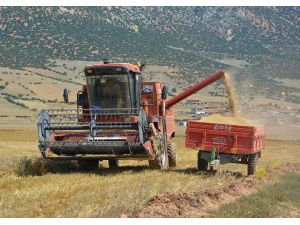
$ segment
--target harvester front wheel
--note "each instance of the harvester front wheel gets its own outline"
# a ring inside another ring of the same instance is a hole
[[[110,170],[111,169],[115,169],[119,167],[119,160],[115,159],[111,159],[109,160],[108,161]]]
[[[155,160],[149,160],[149,165],[150,169],[162,170],[163,171],[168,169],[169,168],[168,157],[166,156],[157,156],[153,159]]]
[[[78,164],[80,169],[86,171],[90,171],[98,169],[99,161],[100,160],[88,159],[80,159],[79,161],[78,159]]]
[[[176,167],[177,163],[177,159],[176,148],[177,150],[176,145],[176,143],[175,143],[171,142],[173,143],[168,143],[168,147],[167,149],[168,153],[169,167]]]
[[[197,162],[198,170],[201,171],[207,171],[208,169],[208,161],[205,160],[201,158],[201,151],[198,151],[198,158]]]
[[[248,176],[251,175],[255,174],[257,168],[258,162],[258,158],[259,154],[257,153],[255,153],[248,156],[248,166],[247,168]]]
[[[153,160],[149,160],[149,165],[150,169],[159,169],[163,171],[168,169],[169,168],[169,164],[167,148],[166,148],[167,146],[165,144],[161,143],[161,145],[159,149],[160,151],[157,152],[155,158]]]

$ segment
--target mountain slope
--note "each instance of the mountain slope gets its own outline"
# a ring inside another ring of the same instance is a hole
[[[285,90],[281,83],[273,78],[280,78],[299,79],[299,49],[299,7],[0,7],[0,14],[0,47],[0,67],[18,68],[27,66],[38,67],[48,66],[50,59],[77,60],[89,60],[98,61],[109,56],[115,60],[132,62],[139,57],[148,64],[167,65],[177,68],[187,82],[193,82],[195,78],[199,79],[205,75],[221,67],[238,75],[236,79],[238,83],[247,80],[255,80],[256,93],[262,95],[266,94],[262,87],[268,86],[272,89],[278,90],[277,96]]]

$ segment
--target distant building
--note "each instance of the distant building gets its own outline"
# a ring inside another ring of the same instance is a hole
[[[201,115],[205,115],[206,113],[206,112],[205,108],[192,108],[191,111],[192,114]]]
[[[179,126],[186,126],[187,124],[187,120],[179,120],[175,119],[176,124]]]
[[[185,101],[185,104],[188,105],[197,105],[201,104],[201,101],[199,100],[193,100],[189,99]]]

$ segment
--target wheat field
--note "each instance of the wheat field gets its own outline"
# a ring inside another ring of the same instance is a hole
[[[45,166],[40,160],[40,154],[37,147],[37,140],[36,131],[32,130],[25,131],[9,130],[0,130],[0,217],[118,217],[124,214],[133,214],[141,210],[150,198],[159,193],[166,192],[177,193],[198,191],[205,188],[220,186],[235,180],[242,176],[246,176],[246,166],[231,164],[221,166],[220,170],[214,175],[200,174],[196,169],[196,151],[184,148],[184,136],[175,137],[178,148],[178,154],[179,162],[177,168],[166,172],[149,170],[146,161],[121,161],[119,170],[109,170],[107,162],[101,162],[98,170],[93,172],[83,172],[79,170],[75,162],[61,163],[50,163]],[[299,142],[266,141],[266,150],[263,154],[258,171],[261,175],[286,162],[300,162]]]

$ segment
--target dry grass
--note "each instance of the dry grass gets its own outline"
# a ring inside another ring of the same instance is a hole
[[[112,171],[108,169],[107,162],[103,162],[98,170],[93,172],[81,172],[75,162],[63,163],[57,163],[41,161],[37,146],[37,140],[35,131],[10,131],[0,131],[0,217],[115,217],[123,213],[133,213],[141,209],[152,196],[164,192],[185,192],[198,191],[204,188],[226,184],[237,179],[237,175],[246,175],[246,167],[242,165],[228,165],[222,166],[220,172],[215,175],[207,175],[198,173],[196,169],[196,151],[185,149],[183,137],[176,137],[178,147],[179,161],[177,169],[167,172],[153,171],[148,169],[146,162],[122,161],[120,169]],[[260,168],[267,171],[287,161],[300,161],[299,142],[268,141],[266,150],[261,161]]]
[[[299,187],[300,183],[300,172],[290,172],[288,173],[282,174],[277,178],[277,182],[272,182],[258,189],[258,192],[248,196],[244,196],[228,204],[224,204],[217,212],[212,212],[218,217],[249,218],[286,217],[290,218],[292,217],[299,218],[300,214],[300,191]]]

